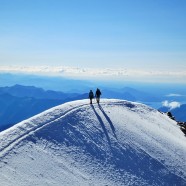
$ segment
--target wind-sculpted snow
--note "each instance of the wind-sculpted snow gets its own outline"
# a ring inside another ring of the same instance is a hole
[[[0,134],[0,184],[8,186],[31,185],[39,185],[80,186],[93,185],[97,186],[148,185],[186,185],[186,139],[175,122],[171,120],[166,116],[153,109],[142,104],[120,100],[112,100],[104,99],[99,105],[95,104],[92,105],[88,104],[88,100],[70,102],[53,108],[20,123]]]

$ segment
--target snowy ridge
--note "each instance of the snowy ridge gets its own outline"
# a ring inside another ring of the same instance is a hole
[[[22,122],[7,130],[0,133],[0,180],[3,185],[68,185],[119,185],[186,185],[186,141],[185,137],[175,122],[171,120],[166,116],[151,108],[142,104],[120,100],[113,100],[103,99],[100,105],[95,104],[89,105],[87,100],[76,101],[67,103],[53,108]]]
[[[54,115],[50,115],[48,110],[29,119],[29,122],[25,121],[21,122],[15,126],[11,128],[11,129],[1,133],[5,135],[1,135],[0,137],[1,143],[0,152],[0,156],[2,156],[3,152],[3,151],[7,151],[7,149],[11,149],[11,148],[22,140],[29,135],[45,126],[50,124],[56,121],[62,117],[66,115],[65,114],[82,106],[89,105],[87,104],[78,105],[77,107],[71,107],[71,106],[69,103],[66,108],[68,110],[63,110],[61,109],[59,113],[58,106],[56,111],[54,108],[53,108],[50,110],[54,112]]]

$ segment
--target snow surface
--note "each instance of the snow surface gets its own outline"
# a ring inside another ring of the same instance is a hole
[[[0,133],[0,185],[7,186],[29,186],[33,185],[46,186],[69,186],[95,186],[150,185],[186,185],[186,138],[174,121],[170,119],[165,115],[145,105],[124,100],[102,99],[100,105],[94,104],[90,105],[88,100],[81,100],[67,103],[53,108],[20,123],[7,130]]]

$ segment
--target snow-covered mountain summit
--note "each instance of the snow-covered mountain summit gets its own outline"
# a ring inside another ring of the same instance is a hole
[[[104,99],[99,105],[95,104],[91,105],[85,100],[70,102],[53,108],[22,122],[7,130],[0,133],[0,185],[13,186],[25,185],[74,186],[94,185],[97,186],[148,185],[186,185],[186,138],[174,121],[155,110],[142,104],[120,100],[112,100]]]

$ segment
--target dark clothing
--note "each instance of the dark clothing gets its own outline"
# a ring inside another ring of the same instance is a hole
[[[96,95],[95,93],[96,97],[96,100],[99,105],[101,92],[98,88],[96,91]]]
[[[92,100],[94,97],[93,91],[91,89],[89,93],[90,104],[92,104]]]
[[[98,88],[96,91],[96,97],[99,98],[100,98],[101,92]]]
[[[89,94],[89,98],[92,99],[94,98],[94,95],[92,91],[90,91]]]

